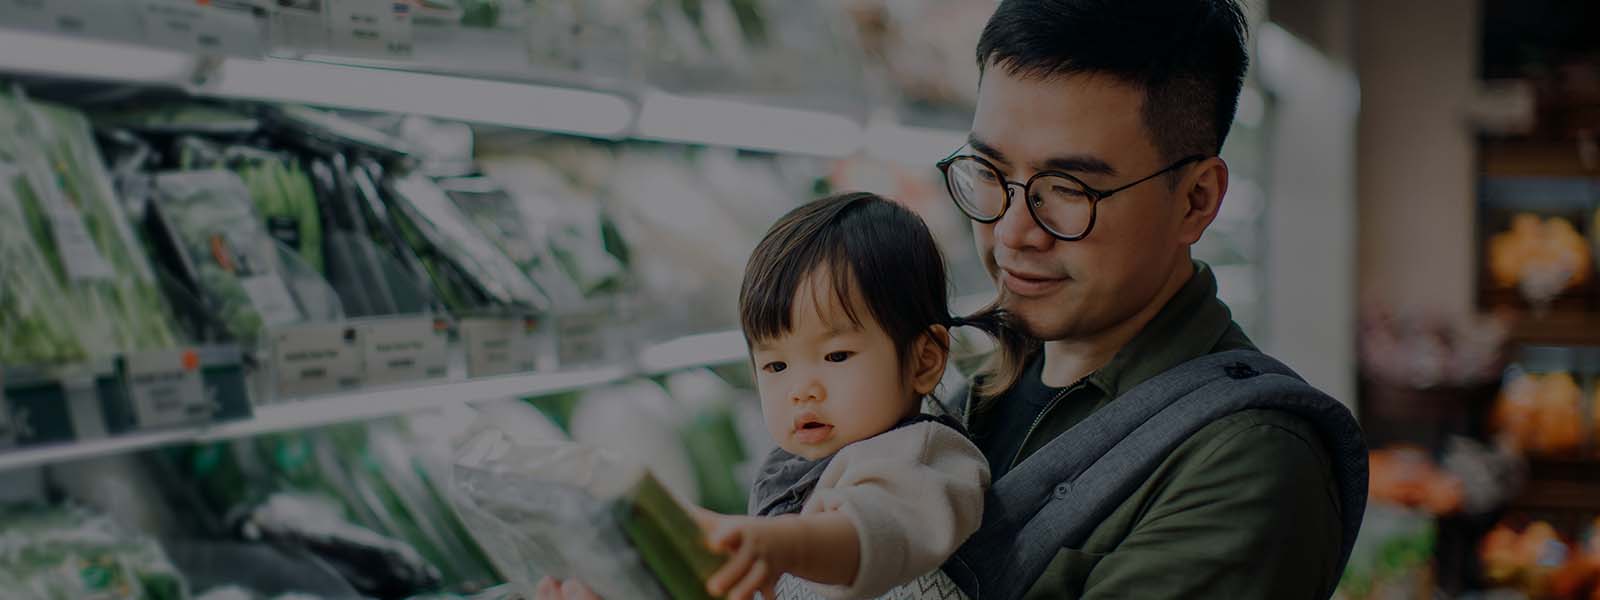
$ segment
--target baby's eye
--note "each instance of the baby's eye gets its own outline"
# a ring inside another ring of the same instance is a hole
[[[775,361],[763,365],[762,370],[771,373],[778,373],[784,371],[787,367],[786,363],[779,361]]]
[[[825,360],[836,363],[843,362],[855,354],[854,352],[844,351],[838,351],[829,353],[825,356]]]

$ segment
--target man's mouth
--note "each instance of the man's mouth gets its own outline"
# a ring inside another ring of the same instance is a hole
[[[1000,272],[999,283],[1007,290],[1021,297],[1038,297],[1048,294],[1068,278],[1062,277],[1054,277],[1026,271],[1013,270],[1001,267]]]

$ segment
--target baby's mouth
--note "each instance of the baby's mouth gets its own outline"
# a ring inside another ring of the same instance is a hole
[[[834,429],[832,425],[823,422],[811,415],[802,415],[796,422],[793,435],[799,442],[810,444],[820,443],[831,437]]]

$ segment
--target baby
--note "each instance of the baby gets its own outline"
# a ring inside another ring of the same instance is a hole
[[[828,598],[872,598],[937,569],[979,526],[989,474],[985,458],[953,419],[922,414],[920,405],[942,379],[948,356],[950,317],[943,260],[930,232],[917,214],[873,194],[854,193],[829,197],[801,206],[778,221],[754,250],[746,269],[739,300],[741,325],[751,351],[765,422],[778,444],[778,456],[754,484],[749,517],[699,514],[711,547],[729,558],[706,586],[714,596],[744,600],[760,591],[770,600],[779,577],[786,573],[810,582],[812,590]]]

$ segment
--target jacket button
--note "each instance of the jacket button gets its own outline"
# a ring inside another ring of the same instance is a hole
[[[1071,490],[1071,486],[1065,482],[1056,486],[1054,490],[1054,497],[1059,500],[1065,499]]]

